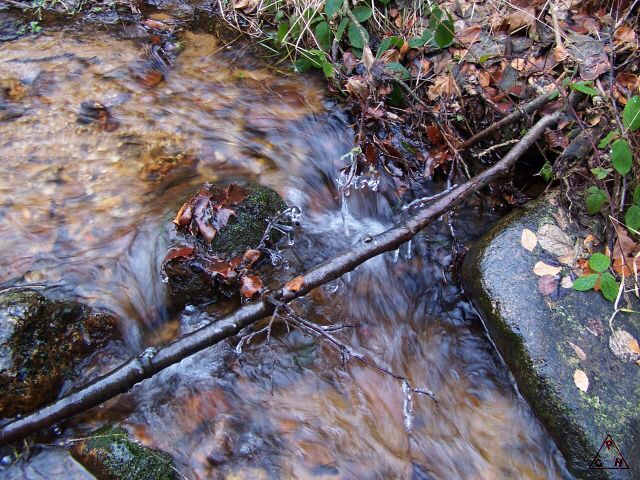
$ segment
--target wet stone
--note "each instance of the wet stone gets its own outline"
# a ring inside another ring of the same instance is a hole
[[[0,296],[0,392],[0,417],[7,417],[31,411],[56,397],[64,381],[73,375],[75,368],[84,357],[117,336],[117,321],[113,316],[95,311],[85,305],[74,302],[49,299],[40,293],[32,290],[3,292]]]
[[[183,208],[174,222],[178,234],[163,263],[163,270],[171,295],[176,303],[185,303],[216,300],[222,298],[236,296],[239,292],[236,271],[248,263],[252,264],[259,260],[253,258],[248,260],[246,253],[259,247],[270,222],[286,209],[287,205],[273,189],[256,184],[240,187],[244,193],[230,193],[233,184],[223,189],[212,187],[208,190],[202,188],[187,209]],[[207,208],[210,212],[201,213],[197,197],[201,195],[211,193],[212,197],[228,195],[239,199],[216,209],[213,199]],[[270,233],[267,245],[273,245],[282,235],[275,229]],[[182,225],[180,223],[190,209],[194,212]],[[226,211],[223,221],[221,215],[221,211]]]
[[[115,426],[107,425],[95,431],[86,439],[74,445],[71,452],[73,457],[96,477],[100,480],[172,480],[178,478],[172,458],[164,452],[146,447],[131,439],[124,428]]]
[[[612,332],[608,321],[615,307],[597,291],[579,292],[572,290],[566,277],[571,278],[571,256],[559,260],[552,252],[563,243],[574,243],[574,251],[583,257],[582,242],[588,232],[582,231],[575,221],[569,221],[567,212],[562,208],[553,194],[505,217],[470,250],[465,259],[462,273],[465,289],[480,312],[495,344],[513,373],[520,390],[554,438],[567,463],[568,468],[579,478],[594,479],[612,478],[623,479],[640,478],[640,368],[632,358],[614,354],[611,341]],[[607,434],[611,435],[628,464],[629,470],[595,470],[590,467]],[[541,261],[547,264],[557,263],[561,268],[557,275],[557,289],[546,295],[540,292],[539,277],[533,271],[535,265]],[[619,313],[612,325],[616,332],[623,330],[640,339],[640,325],[629,314]],[[527,229],[538,234],[552,234],[542,248],[539,242],[531,251],[523,246],[523,232]],[[638,308],[624,299],[621,306]],[[586,389],[584,375],[589,380]],[[557,226],[565,235],[559,235]]]

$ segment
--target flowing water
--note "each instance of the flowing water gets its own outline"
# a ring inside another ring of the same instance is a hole
[[[160,345],[211,320],[211,312],[190,305],[181,312],[169,311],[159,270],[171,233],[171,219],[179,205],[203,183],[252,179],[275,188],[288,202],[303,209],[302,225],[292,246],[282,247],[288,267],[275,273],[278,279],[289,278],[365,236],[390,227],[411,193],[394,187],[393,178],[374,178],[350,190],[345,210],[337,199],[339,169],[348,165],[341,157],[353,146],[353,131],[340,107],[324,98],[322,81],[277,73],[240,44],[225,48],[211,34],[186,32],[180,36],[181,51],[161,81],[148,81],[144,42],[93,29],[89,31],[47,29],[43,35],[0,43],[0,265],[1,285],[37,285],[109,310],[120,316],[124,341],[97,353],[82,366],[83,382],[105,372],[150,345]],[[453,247],[450,226],[441,221],[399,250],[371,260],[350,274],[315,291],[293,306],[305,318],[323,323],[355,325],[333,335],[389,370],[407,377],[413,387],[432,390],[438,403],[414,391],[410,412],[402,382],[353,359],[343,362],[340,353],[325,343],[279,325],[269,339],[255,338],[236,353],[237,339],[192,356],[115,399],[74,419],[46,445],[31,445],[31,455],[0,471],[3,478],[90,478],[67,454],[67,445],[108,420],[125,425],[140,442],[171,453],[183,478],[328,479],[543,479],[563,476],[563,462],[553,442],[513,387],[511,377],[486,336],[477,316],[450,274]],[[497,218],[476,202],[460,209],[453,223],[460,241],[474,239]],[[94,122],[78,122],[82,102],[99,102],[107,108]]]

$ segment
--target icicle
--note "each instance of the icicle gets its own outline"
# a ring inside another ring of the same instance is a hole
[[[406,259],[409,260],[412,258],[412,239],[410,239],[407,243],[407,252]]]
[[[344,233],[346,236],[350,236],[350,233],[348,223],[348,218],[347,218],[349,213],[348,211],[346,195],[343,193],[341,196],[341,216],[343,224],[344,229]]]
[[[413,422],[412,409],[412,401],[411,388],[408,380],[404,379],[402,383],[402,390],[404,395],[403,404],[403,412],[404,424],[407,431],[411,430]]]

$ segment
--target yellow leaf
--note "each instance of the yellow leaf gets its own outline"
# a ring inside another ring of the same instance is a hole
[[[588,389],[589,385],[589,380],[585,372],[579,369],[574,372],[574,382],[577,387],[582,391],[586,393]]]
[[[537,244],[537,237],[535,233],[529,229],[525,228],[522,232],[521,239],[521,243],[524,248],[529,251],[532,252],[535,248]]]
[[[534,265],[533,271],[536,275],[540,276],[549,275],[554,276],[560,273],[562,268],[558,266],[554,266],[546,264],[545,262],[539,261]]]

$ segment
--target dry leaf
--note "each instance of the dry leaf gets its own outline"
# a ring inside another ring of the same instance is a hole
[[[362,60],[364,65],[368,72],[371,68],[374,62],[374,57],[370,48],[368,45],[365,45],[363,49],[362,56]]]
[[[260,258],[261,254],[260,250],[252,249],[247,249],[243,255],[243,262],[245,262],[247,266],[251,266]]]
[[[569,342],[569,344],[573,349],[577,356],[580,360],[584,361],[588,358],[587,357],[586,353],[578,346],[571,342]]]
[[[504,17],[499,23],[502,27],[507,29],[509,33],[511,33],[524,28],[530,28],[534,31],[536,19],[535,8],[529,7],[524,9],[520,9]]]
[[[563,277],[561,283],[562,288],[568,289],[572,288],[573,284],[573,282],[570,276],[566,275],[568,276]]]
[[[583,370],[577,369],[574,373],[574,382],[577,387],[582,391],[586,393],[588,389],[589,385],[589,380],[586,374]]]
[[[556,277],[552,275],[542,275],[538,280],[538,286],[539,290],[543,295],[548,296],[552,294],[557,289],[558,285],[558,281]]]
[[[451,75],[446,74],[436,77],[433,85],[428,88],[427,96],[431,100],[435,100],[442,96],[446,97],[450,97],[454,95],[462,96],[455,81]]]
[[[255,276],[246,275],[241,278],[241,292],[243,296],[247,298],[251,298],[254,294],[260,291],[263,287],[263,283],[259,276]]]
[[[602,324],[599,319],[592,318],[587,321],[585,326],[589,332],[593,335],[597,337],[601,336],[604,332],[604,328]]]
[[[478,77],[479,83],[482,87],[487,87],[490,85],[491,81],[491,74],[484,70],[478,73]]]
[[[627,45],[631,46],[635,46],[637,43],[636,38],[636,34],[634,30],[626,25],[622,25],[615,30],[614,37],[614,43],[616,47],[620,48]]]
[[[576,260],[576,258],[573,252],[572,253],[565,255],[559,256],[558,259],[559,262],[565,265],[571,266],[575,266]]]
[[[547,275],[554,276],[561,272],[562,267],[549,265],[542,261],[540,261],[535,264],[533,271],[537,276],[543,276]]]
[[[562,256],[567,255],[573,252],[573,242],[569,236],[557,226],[553,224],[546,224],[538,229],[537,235],[539,244],[543,249],[552,254],[558,256]]]
[[[556,46],[554,49],[554,58],[557,62],[561,62],[565,60],[569,55],[567,51],[564,46],[560,45],[561,46]]]
[[[461,30],[456,32],[456,39],[464,45],[467,46],[472,44],[475,42],[480,41],[480,36],[482,29],[479,25],[471,25]]]
[[[303,276],[299,276],[294,278],[285,284],[285,289],[295,293],[301,289],[304,283],[304,278]]]
[[[529,229],[525,228],[522,232],[521,239],[521,243],[524,248],[532,253],[537,244],[537,237],[535,233]]]
[[[612,334],[609,340],[609,345],[613,353],[620,359],[626,362],[635,361],[639,355],[638,351],[640,348],[636,339],[628,332],[624,330],[615,330]]]
[[[595,251],[595,246],[596,248],[599,244],[599,240],[592,234],[588,234],[583,241],[583,245],[586,250],[591,254]]]

